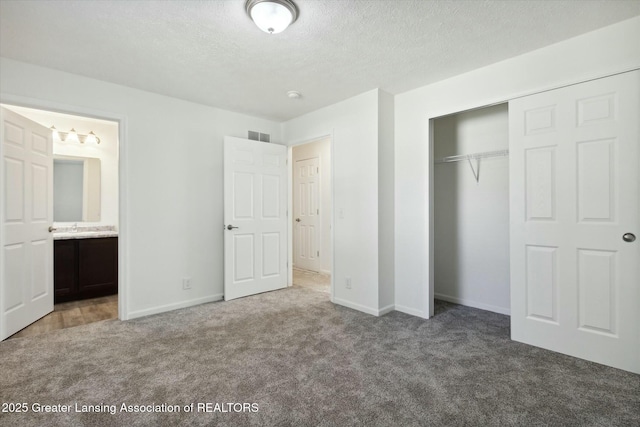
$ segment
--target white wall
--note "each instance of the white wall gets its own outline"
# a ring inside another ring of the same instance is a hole
[[[640,16],[629,20],[443,81],[395,96],[395,224],[395,305],[398,310],[425,317],[433,314],[430,302],[433,290],[433,253],[429,250],[432,222],[429,202],[432,197],[432,169],[430,165],[430,118],[492,104],[528,94],[640,67]]]
[[[394,253],[392,249],[393,235],[393,199],[394,195],[393,178],[393,121],[394,101],[391,95],[376,89],[283,123],[283,136],[288,145],[295,145],[329,134],[333,142],[332,159],[334,200],[333,198],[334,235],[333,302],[375,315],[381,315],[393,309]],[[345,286],[347,278],[351,278],[351,290]]]
[[[331,137],[326,137],[319,140],[293,147],[292,152],[292,160],[294,165],[297,160],[313,158],[318,156],[320,171],[319,193],[320,225],[319,247],[320,253],[320,268],[322,273],[331,274],[332,249],[331,251],[331,214],[332,210],[331,195]]]
[[[94,158],[100,159],[101,167],[100,221],[94,222],[88,222],[82,225],[106,225],[118,227],[119,200],[118,189],[119,184],[118,169],[118,124],[112,121],[98,120],[90,118],[13,106],[5,106],[11,110],[29,119],[48,127],[54,126],[60,131],[65,132],[73,128],[80,134],[88,134],[91,130],[99,137],[102,142],[98,145],[60,142],[54,140],[53,147],[54,155],[72,156]]]
[[[379,222],[378,226],[379,240],[379,290],[378,295],[379,301],[378,305],[382,313],[394,310],[394,280],[395,270],[394,227],[395,223],[394,214],[394,97],[390,94],[379,90],[378,133],[379,137],[378,148],[378,187],[379,191],[378,208]]]
[[[332,160],[334,197],[333,202],[334,228],[334,287],[333,302],[373,314],[378,314],[378,134],[378,90],[373,90],[283,123],[283,136],[288,145],[314,140],[326,135],[331,135],[333,142]],[[347,289],[344,283],[348,276],[352,281],[352,289]]]
[[[467,161],[436,164],[434,168],[434,256],[435,298],[505,314],[510,314],[509,271],[509,166],[508,157],[495,157],[480,160],[478,183]],[[436,159],[448,156],[508,149],[508,104],[502,104],[448,116],[434,120],[434,155]],[[477,162],[471,161],[475,168]]]
[[[18,99],[32,107],[57,106],[57,110],[69,113],[92,112],[91,116],[99,118],[121,118],[120,176],[125,179],[120,186],[122,213],[120,225],[120,273],[128,285],[126,299],[125,318],[140,316],[219,299],[223,291],[223,136],[228,135],[246,138],[248,129],[271,134],[271,140],[276,143],[281,140],[279,123],[188,102],[54,70],[35,66],[0,57],[0,102],[13,103]],[[191,276],[193,290],[183,291],[181,278]]]

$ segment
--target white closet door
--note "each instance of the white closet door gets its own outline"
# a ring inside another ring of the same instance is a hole
[[[518,99],[510,102],[511,296],[511,335],[516,340],[640,374],[640,242],[631,236],[640,234],[638,172],[639,162],[639,106],[640,72],[635,71]]]

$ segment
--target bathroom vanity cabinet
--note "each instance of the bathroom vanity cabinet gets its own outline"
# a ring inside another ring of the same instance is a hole
[[[54,240],[54,275],[55,303],[65,302],[116,294],[118,290],[118,237],[106,237],[104,238],[94,238],[59,240]]]

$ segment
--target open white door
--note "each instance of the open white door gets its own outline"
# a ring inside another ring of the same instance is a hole
[[[0,216],[2,227],[1,242],[2,254],[0,264],[2,272],[0,279],[1,313],[0,338],[4,339],[27,326],[53,310],[54,295],[53,280],[53,244],[52,235],[48,229],[53,220],[53,160],[51,130],[10,111],[2,108],[0,112],[1,117],[2,175],[1,195],[2,205]]]
[[[228,300],[249,295],[283,288],[287,286],[287,171],[286,167],[287,151],[286,146],[231,137],[225,137],[224,146],[224,251],[225,262],[224,299]]]
[[[294,221],[293,225],[294,237],[294,265],[299,268],[315,271],[320,271],[319,252],[319,190],[319,159],[315,157],[310,159],[296,160],[293,169],[294,192],[293,197],[293,215]]]
[[[633,239],[640,234],[638,170],[639,164],[640,72],[635,71],[522,98],[509,102],[510,128],[511,271],[511,339],[640,374],[640,241]]]

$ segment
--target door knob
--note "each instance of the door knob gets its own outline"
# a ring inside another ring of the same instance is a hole
[[[54,231],[58,229],[52,226],[49,226],[48,230],[49,232],[53,232]]]
[[[302,220],[300,218],[295,218],[297,219],[294,221],[299,222]]]
[[[229,230],[240,228],[239,227],[233,226],[230,224],[226,227],[228,231]]]
[[[625,242],[633,242],[636,240],[636,236],[632,233],[625,233],[622,237]]]

